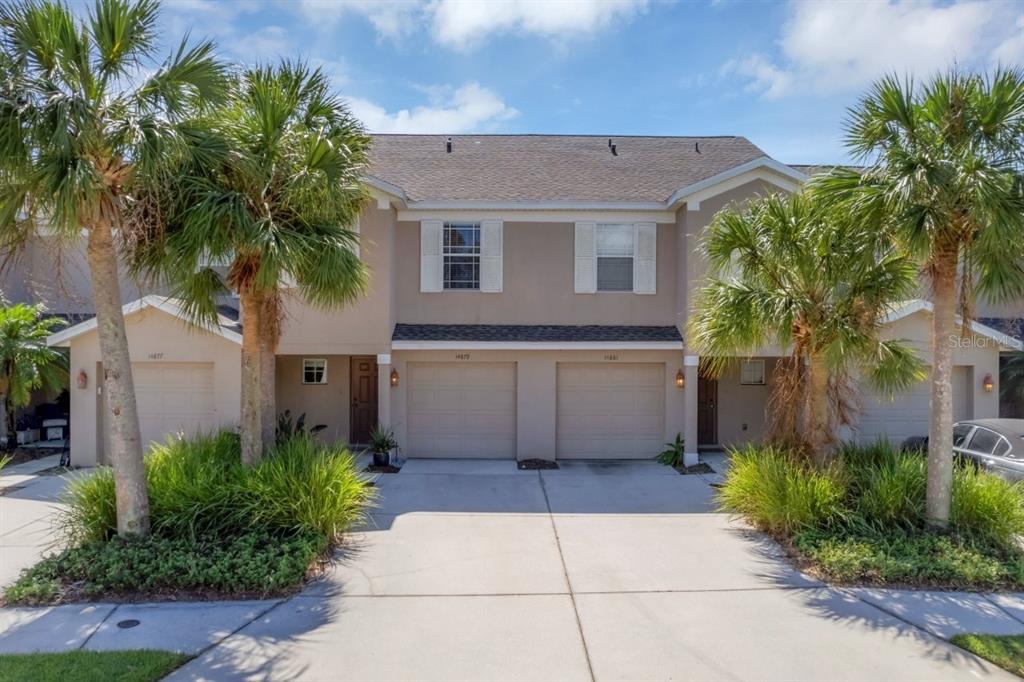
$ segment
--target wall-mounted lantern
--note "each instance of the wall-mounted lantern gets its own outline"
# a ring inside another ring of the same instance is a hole
[[[399,384],[399,375],[396,368],[392,368],[390,375],[390,383],[391,387],[397,387]]]
[[[88,376],[84,369],[81,369],[77,375],[76,381],[78,389],[83,389],[87,388],[88,384]]]
[[[994,389],[994,383],[993,378],[991,373],[985,374],[982,384],[982,386],[985,392],[992,392]]]
[[[685,388],[685,375],[682,369],[678,369],[676,376],[676,386],[681,389]]]

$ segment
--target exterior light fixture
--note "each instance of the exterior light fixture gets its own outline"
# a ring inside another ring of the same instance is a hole
[[[992,392],[994,389],[994,383],[993,378],[991,373],[985,374],[982,384],[982,386],[985,392]]]
[[[685,387],[685,377],[684,373],[682,369],[677,371],[675,381],[677,387],[681,389]]]
[[[391,387],[397,387],[399,384],[399,375],[396,368],[392,368],[390,375],[390,383]]]

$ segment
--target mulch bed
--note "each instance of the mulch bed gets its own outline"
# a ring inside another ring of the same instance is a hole
[[[7,456],[12,457],[7,466],[11,466],[31,461],[56,454],[61,453],[61,448],[23,448],[19,447],[12,451],[0,451],[0,458]]]
[[[364,472],[367,473],[376,473],[395,474],[400,472],[402,468],[391,465],[379,466],[371,464],[365,467]]]
[[[682,465],[673,467],[679,474],[684,475],[714,474],[716,473],[711,466],[704,462],[699,462],[698,464],[687,467]]]
[[[518,461],[517,465],[519,470],[556,470],[560,468],[556,461],[535,458]]]

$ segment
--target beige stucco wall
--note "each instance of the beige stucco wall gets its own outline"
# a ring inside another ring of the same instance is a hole
[[[94,309],[91,297],[90,275],[85,253],[86,238],[82,237],[72,240],[61,240],[51,236],[34,236],[27,243],[21,255],[9,264],[0,281],[0,288],[6,300],[13,302],[44,303],[49,311],[59,313],[91,313]],[[157,287],[141,287],[130,278],[123,267],[119,273],[123,303],[129,303],[148,293],[160,293]]]
[[[394,233],[395,213],[392,209],[382,210],[373,205],[366,209],[360,219],[361,247],[360,256],[370,270],[369,292],[349,306],[339,310],[326,310],[314,308],[296,299],[289,299],[286,304],[286,315],[281,342],[278,349],[278,354],[374,354],[388,352],[394,321],[394,314],[392,278],[393,268],[415,268],[418,277],[418,259],[408,263],[392,259],[392,242]]]
[[[517,367],[516,385],[517,459],[539,458],[556,459],[556,364],[574,362],[665,363],[665,441],[671,440],[683,430],[684,391],[676,387],[675,377],[682,364],[682,351],[612,351],[590,350],[540,351],[520,350],[498,351],[446,351],[396,351],[392,353],[392,362],[400,377],[399,387],[389,388],[392,422],[399,442],[403,445],[407,442],[406,421],[408,384],[406,366],[410,362],[515,362]],[[455,356],[469,354],[469,360],[460,360]],[[609,361],[606,356],[615,356],[617,360]]]
[[[130,355],[133,363],[156,362],[214,363],[215,399],[215,424],[230,427],[238,422],[240,410],[240,345],[217,335],[187,326],[177,318],[151,307],[127,317],[126,324]],[[100,358],[98,335],[95,330],[72,339],[70,347],[70,369],[71,373],[70,410],[71,461],[76,466],[90,466],[95,464],[101,447],[97,415],[98,404],[103,404],[98,394]],[[86,389],[79,389],[75,379],[81,369],[89,375]]]
[[[999,413],[999,347],[991,338],[973,335],[962,338],[946,339],[953,347],[953,366],[967,366],[973,368],[971,380],[972,389],[968,404],[973,405],[973,418],[997,417]],[[894,322],[888,326],[885,333],[886,338],[897,338],[906,340],[926,364],[931,365],[931,315],[924,310]],[[990,392],[983,391],[982,382],[986,374],[992,374],[994,389]]]
[[[322,441],[348,443],[350,431],[350,355],[308,354],[304,355],[281,355],[277,356],[276,387],[277,412],[290,410],[293,420],[306,413],[306,426],[323,424],[328,427],[317,436]],[[327,383],[322,385],[302,384],[303,358],[325,358],[327,362]]]
[[[503,291],[499,293],[468,291],[420,292],[420,223],[399,221],[395,241],[395,279],[396,321],[406,323],[512,324],[585,324],[670,325],[676,322],[676,274],[675,224],[659,224],[657,236],[657,293],[652,295],[620,293],[575,294],[574,289],[574,222],[521,222],[505,221],[503,225]]]
[[[770,393],[773,387],[777,358],[757,358],[765,360],[765,385],[741,385],[740,380],[740,367],[739,362],[730,363],[718,380],[718,445],[734,447],[750,442],[757,442],[763,438],[766,427],[766,409]]]

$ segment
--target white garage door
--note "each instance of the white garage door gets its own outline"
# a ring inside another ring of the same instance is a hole
[[[893,399],[867,390],[863,396],[863,409],[858,437],[862,441],[872,441],[884,437],[894,444],[898,444],[908,437],[927,435],[929,430],[930,400],[930,379],[918,383],[906,391],[898,394]],[[952,380],[953,390],[953,409],[954,421],[970,418],[970,368],[963,366],[954,367]]]
[[[171,434],[193,434],[198,431],[211,431],[216,425],[214,409],[214,372],[212,363],[133,363],[132,367],[143,448],[147,449],[152,442],[162,442]]]
[[[516,365],[512,363],[409,363],[408,368],[408,443],[405,454],[410,457],[493,458],[515,458],[516,451]]]
[[[559,459],[652,458],[663,449],[664,437],[665,364],[582,364],[560,363],[557,368],[557,455]]]

